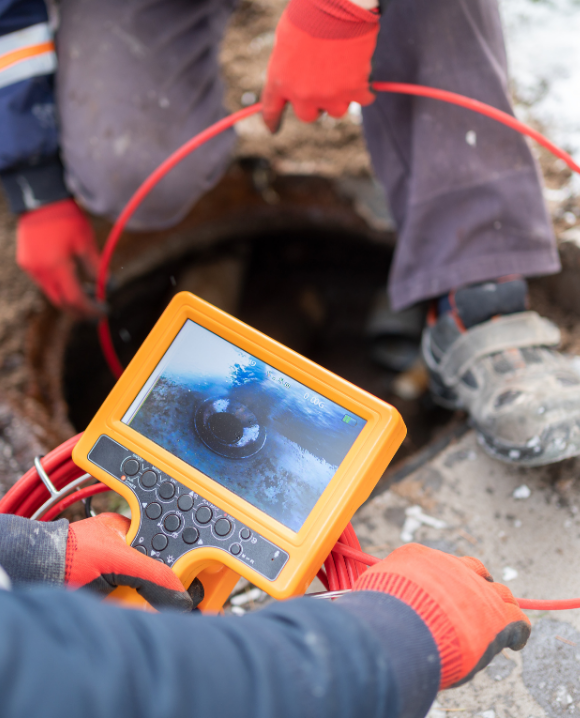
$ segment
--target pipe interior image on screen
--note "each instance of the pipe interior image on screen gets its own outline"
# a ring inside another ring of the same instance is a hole
[[[239,496],[295,532],[299,530],[363,428],[366,421],[191,320],[187,321],[121,420],[136,431]]]

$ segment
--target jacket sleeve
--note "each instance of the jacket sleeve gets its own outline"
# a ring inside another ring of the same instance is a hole
[[[391,597],[370,592],[361,595],[363,603],[345,605],[306,598],[277,603],[244,617],[144,613],[98,602],[78,592],[39,588],[26,591],[0,592],[0,691],[3,713],[13,718],[28,718],[38,712],[38,701],[41,696],[43,715],[70,718],[88,713],[94,718],[155,718],[162,716],[273,718],[422,718],[434,698],[440,676],[437,649],[425,624],[408,606]],[[383,629],[377,634],[364,615],[372,611]],[[408,696],[408,692],[422,694],[420,698]]]
[[[57,114],[54,93],[54,75],[56,67],[56,55],[52,32],[44,0],[0,0],[0,179],[13,212],[21,213],[70,196],[64,182],[64,174],[58,151],[59,145]]]
[[[0,515],[0,565],[8,575],[14,586],[40,583],[60,586],[64,583],[66,551],[68,532],[68,521],[62,519],[58,521],[45,523],[11,515]]]

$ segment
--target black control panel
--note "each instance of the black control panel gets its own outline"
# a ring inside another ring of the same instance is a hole
[[[132,545],[138,551],[172,566],[183,554],[201,547],[216,547],[228,553],[272,582],[277,578],[289,557],[286,552],[210,502],[107,436],[102,434],[87,456],[90,461],[127,485],[136,494],[141,506],[141,524]]]

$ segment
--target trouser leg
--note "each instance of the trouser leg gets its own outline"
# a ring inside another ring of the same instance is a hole
[[[58,37],[58,97],[62,128],[62,149],[69,187],[84,205],[96,214],[115,218],[144,179],[181,144],[226,114],[222,106],[222,84],[219,77],[218,46],[236,0],[62,0],[61,21]],[[236,138],[230,130],[203,146],[171,171],[138,209],[129,226],[134,229],[159,229],[177,223],[201,195],[213,186],[226,168]]]
[[[398,230],[399,238],[390,275],[390,298],[395,311],[419,301],[441,295],[456,287],[513,274],[529,276],[555,273],[560,267],[552,228],[543,200],[540,175],[524,138],[509,128],[471,111],[434,100],[380,92],[374,104],[363,110],[364,129],[375,171],[385,188]],[[391,0],[383,17],[374,62],[374,80],[417,83],[457,92],[511,112],[503,37],[496,0]]]

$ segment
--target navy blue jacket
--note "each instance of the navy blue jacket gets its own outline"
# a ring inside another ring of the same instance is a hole
[[[60,718],[165,718],[172,715],[205,718],[423,718],[435,697],[440,677],[439,657],[432,635],[417,614],[399,599],[377,592],[356,592],[333,603],[306,598],[277,603],[242,617],[213,617],[197,614],[150,614],[122,609],[76,592],[30,584],[37,580],[57,585],[63,582],[67,521],[45,524],[0,514],[0,563],[13,581],[14,591],[0,591],[0,717],[28,718],[32,715]]]
[[[44,0],[0,0],[0,179],[7,195],[12,210],[17,214],[70,196],[63,179],[63,169],[59,156],[59,134],[54,92],[54,71],[56,67],[55,51],[45,44],[53,37]],[[31,52],[29,58],[21,55]]]

